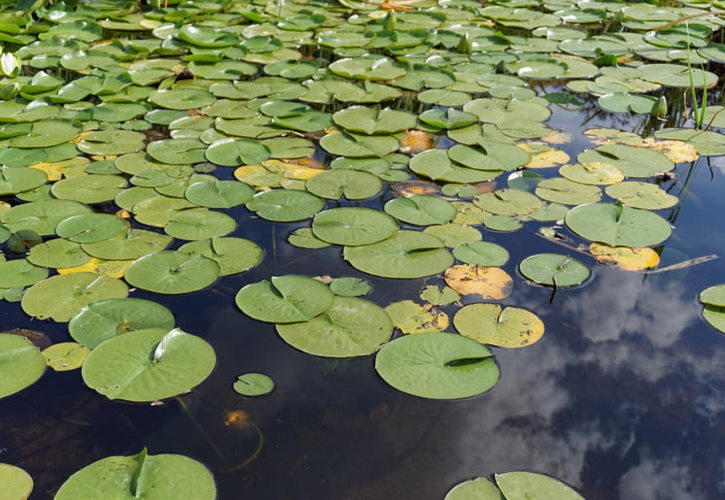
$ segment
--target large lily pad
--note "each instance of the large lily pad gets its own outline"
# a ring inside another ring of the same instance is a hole
[[[119,500],[136,497],[143,497],[149,500],[159,500],[183,496],[200,500],[215,500],[217,493],[213,476],[203,464],[185,456],[168,454],[148,455],[145,449],[135,456],[112,456],[104,458],[89,465],[69,477],[55,496],[55,500],[75,500],[81,498],[104,498],[110,500]]]
[[[582,500],[585,498],[568,486],[560,481],[549,476],[541,474],[523,471],[517,471],[495,475],[496,483],[506,498],[528,498],[532,500],[546,500],[554,498],[562,500]]]
[[[0,399],[16,393],[35,383],[45,372],[46,363],[39,349],[29,340],[22,336],[4,333],[0,333]]]
[[[105,341],[120,335],[139,330],[157,328],[171,330],[175,324],[174,316],[167,308],[157,303],[145,299],[129,298],[111,299],[94,302],[85,306],[70,320],[68,327],[71,337],[84,346],[93,349]]]
[[[375,366],[377,373],[391,386],[403,392],[420,397],[434,399],[456,399],[470,397],[484,392],[492,388],[497,382],[500,376],[498,367],[490,350],[479,343],[458,335],[442,333],[422,333],[402,337],[390,342],[382,348],[376,357]]]
[[[93,350],[84,363],[82,369],[83,380],[87,385],[110,399],[119,399],[138,402],[149,402],[172,397],[185,392],[197,386],[207,378],[215,366],[216,358],[213,348],[201,338],[187,333],[177,328],[172,330],[155,328],[136,331],[130,334],[114,337],[102,343]]]
[[[136,260],[126,269],[125,278],[129,284],[138,288],[162,294],[182,294],[197,291],[207,287],[216,281],[220,272],[220,266],[213,260],[202,256],[175,251],[162,251],[157,253],[147,255]]]
[[[644,247],[654,245],[667,239],[671,233],[671,228],[669,223],[659,216],[647,211],[609,203],[597,203],[576,207],[568,212],[565,219],[567,227],[579,236],[592,241],[602,242],[612,246]]]
[[[80,272],[71,274],[52,276],[33,285],[23,296],[21,304],[23,309],[28,315],[42,319],[52,319],[58,322],[67,322],[86,305],[101,300],[115,298],[125,298],[128,294],[128,288],[123,281],[105,276],[87,272]]]
[[[381,241],[393,235],[399,228],[398,223],[391,217],[383,212],[363,207],[344,207],[324,211],[317,214],[313,221],[312,229],[315,236],[323,241],[334,244],[350,246],[368,245]]]
[[[314,279],[303,276],[290,275],[276,277],[246,286],[237,293],[235,300],[238,307],[247,315],[257,320],[275,323],[292,323],[310,320],[330,308],[333,302],[334,296],[328,286]]]
[[[383,241],[369,245],[346,247],[344,251],[344,257],[352,266],[361,271],[378,276],[394,278],[416,278],[438,274],[450,266],[453,262],[453,256],[446,250],[442,241],[433,236],[413,231],[404,231],[396,233]]]
[[[371,354],[390,339],[393,330],[392,321],[384,310],[370,301],[353,297],[335,297],[330,307],[319,315],[308,321],[289,324],[277,324],[277,331],[283,340],[301,351],[318,356],[340,358],[363,356]]]

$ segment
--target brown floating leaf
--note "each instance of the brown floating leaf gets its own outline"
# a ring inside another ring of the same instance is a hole
[[[484,299],[495,300],[500,300],[505,298],[511,293],[513,286],[513,281],[510,275],[500,268],[496,267],[487,267],[465,264],[453,266],[446,270],[444,277],[448,286],[463,295],[471,295],[476,294],[481,295]]]

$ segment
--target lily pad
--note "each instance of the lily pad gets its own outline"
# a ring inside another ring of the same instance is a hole
[[[378,177],[370,173],[354,170],[327,170],[307,180],[305,186],[307,190],[316,195],[327,199],[338,200],[344,196],[347,200],[358,200],[370,198],[379,193],[382,188],[382,183]]]
[[[46,367],[46,363],[39,349],[29,340],[23,336],[4,333],[0,333],[0,376],[0,399],[16,393],[35,383],[44,374]]]
[[[385,382],[398,390],[415,396],[432,399],[456,399],[470,397],[487,391],[497,383],[500,375],[498,367],[490,350],[479,343],[458,335],[442,333],[423,333],[399,338],[385,345],[376,356],[375,369]]]
[[[344,251],[344,257],[354,267],[359,270],[373,275],[392,278],[416,278],[438,274],[449,267],[453,262],[453,257],[446,249],[442,241],[433,236],[413,231],[399,231],[390,237],[380,242],[369,245],[346,247]]]
[[[264,254],[263,250],[255,243],[246,239],[230,237],[218,237],[205,240],[195,241],[183,245],[179,248],[179,252],[203,256],[216,262],[220,267],[219,275],[223,276],[235,274],[248,270],[256,266],[262,261]]]
[[[260,163],[270,157],[270,151],[268,147],[261,143],[250,139],[237,139],[230,138],[219,140],[210,145],[205,154],[207,160],[218,165],[225,166],[234,167],[242,165],[252,165]]]
[[[395,327],[405,334],[413,334],[431,332],[443,332],[449,325],[449,318],[445,313],[436,309],[433,309],[431,305],[424,305],[418,304],[410,300],[405,300],[390,304],[384,309],[390,317]]]
[[[246,373],[239,376],[233,385],[234,391],[241,395],[252,397],[265,395],[273,391],[275,385],[273,379],[266,375],[259,373]]]
[[[453,487],[447,494],[444,500],[502,500],[501,492],[486,478],[480,477],[462,482]]]
[[[316,237],[328,243],[340,245],[352,246],[367,245],[379,242],[391,236],[398,231],[399,227],[397,222],[393,218],[381,211],[360,207],[344,207],[331,209],[319,213],[313,218],[312,231]]]
[[[467,264],[473,264],[479,266],[493,266],[497,267],[502,266],[509,260],[509,252],[503,247],[494,243],[481,241],[474,241],[459,246],[453,249],[453,254],[456,259]]]
[[[80,345],[74,342],[61,342],[53,345],[45,349],[42,353],[48,366],[55,371],[71,371],[80,368],[90,352],[89,348]]]
[[[137,402],[149,402],[172,397],[185,392],[197,386],[209,376],[216,363],[216,358],[213,348],[201,338],[187,333],[177,328],[169,331],[161,328],[139,330],[127,335],[116,336],[102,343],[93,350],[84,363],[82,369],[83,380],[88,386],[110,399],[118,399]]]
[[[325,204],[324,200],[310,193],[299,190],[274,190],[260,193],[259,193],[246,205],[248,209],[255,212],[261,217],[267,220],[278,222],[290,222],[308,219],[324,208]]]
[[[27,500],[30,496],[34,487],[34,483],[32,478],[27,472],[20,468],[9,464],[2,463],[0,466],[0,484],[3,484],[4,494],[8,500]]]
[[[372,285],[365,279],[354,277],[342,277],[340,278],[335,278],[329,285],[331,291],[337,296],[354,297],[366,295],[372,291]]]
[[[612,185],[606,188],[606,194],[611,197],[630,207],[651,210],[659,210],[669,208],[677,204],[680,200],[675,196],[671,195],[657,185],[643,182],[624,182]]]
[[[91,303],[85,306],[71,318],[68,327],[71,337],[80,344],[88,348],[93,349],[107,340],[131,332],[152,328],[171,330],[175,325],[174,315],[165,307],[155,302],[143,299],[133,298],[121,298],[104,300]]]
[[[389,201],[385,204],[384,208],[385,212],[399,220],[406,223],[422,226],[437,224],[444,224],[451,221],[457,214],[456,208],[448,201],[432,195],[415,195],[411,196],[402,196]]]
[[[37,283],[27,290],[22,299],[21,304],[23,309],[28,315],[41,319],[52,319],[58,322],[67,322],[87,304],[110,298],[125,298],[128,294],[128,288],[123,281],[105,276],[87,272],[53,276]]]
[[[81,243],[90,243],[108,240],[119,234],[127,229],[128,223],[122,219],[109,214],[95,213],[90,214],[83,214],[70,217],[62,221],[56,228],[56,234],[71,241]]]
[[[236,294],[235,301],[238,307],[247,315],[257,320],[274,323],[292,323],[310,320],[330,308],[333,302],[334,296],[327,285],[308,277],[302,276],[289,275],[276,277],[245,286]]]
[[[337,112],[332,117],[335,124],[349,131],[369,135],[388,135],[403,131],[415,127],[417,120],[415,115],[404,111],[399,111],[388,108],[381,109],[362,106],[353,106]]]
[[[180,455],[163,454],[159,455],[150,455],[144,450],[136,456],[112,456],[104,458],[89,465],[69,477],[55,496],[55,500],[73,500],[98,496],[111,500],[118,500],[141,495],[149,500],[159,500],[184,496],[198,500],[215,500],[217,493],[215,483],[212,475],[204,465],[190,458]]]
[[[557,287],[557,288],[574,286],[582,283],[587,280],[591,273],[588,267],[577,260],[571,257],[565,255],[549,253],[542,253],[529,256],[520,263],[519,268],[520,272],[527,278],[537,284]]]
[[[224,236],[232,232],[236,227],[236,221],[230,216],[220,212],[209,210],[205,208],[195,208],[193,209],[183,210],[172,216],[164,227],[164,230],[168,235],[178,239],[187,240],[202,240],[217,237]]]
[[[584,497],[568,486],[560,481],[551,477],[541,474],[523,471],[517,471],[495,475],[496,484],[506,498],[529,498],[532,500],[543,500],[555,498],[559,500],[584,500]]]
[[[387,313],[377,305],[367,300],[354,297],[339,297],[334,297],[332,305],[319,315],[307,321],[289,324],[277,324],[276,329],[282,339],[293,347],[309,354],[325,357],[342,358],[363,356],[371,354],[378,350],[392,335],[393,325]]]
[[[126,269],[125,280],[134,287],[162,294],[182,294],[197,291],[207,287],[216,281],[220,272],[220,266],[214,260],[198,255],[194,255],[176,251],[163,251],[147,255],[136,260]]]
[[[606,203],[598,203],[576,207],[568,212],[565,219],[567,227],[583,238],[593,241],[602,242],[612,246],[644,247],[654,245],[667,239],[671,233],[671,228],[669,223],[659,216],[650,212],[625,206]]]

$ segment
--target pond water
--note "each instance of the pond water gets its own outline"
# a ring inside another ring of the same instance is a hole
[[[272,327],[241,315],[232,300],[239,287],[273,275],[296,274],[364,277],[374,284],[372,299],[380,305],[416,296],[425,284],[443,284],[440,278],[413,280],[376,279],[354,270],[342,260],[339,248],[300,250],[286,243],[286,234],[302,224],[270,224],[240,210],[229,210],[241,224],[234,235],[258,241],[267,251],[263,265],[241,276],[225,277],[208,290],[174,298],[139,292],[138,297],[153,297],[173,310],[182,329],[200,333],[214,346],[219,359],[214,373],[199,389],[159,406],[113,403],[87,391],[78,372],[51,375],[0,405],[0,438],[3,461],[22,465],[36,480],[35,498],[47,498],[72,472],[109,454],[129,455],[144,447],[192,456],[207,464],[215,474],[221,498],[411,499],[442,497],[452,485],[466,478],[521,468],[548,473],[579,487],[587,499],[721,498],[725,493],[725,427],[721,389],[725,383],[725,339],[701,320],[697,293],[725,276],[725,263],[722,258],[686,269],[656,274],[634,273],[595,265],[592,277],[583,287],[557,292],[530,284],[516,273],[516,264],[530,254],[562,250],[528,229],[509,234],[486,232],[486,239],[505,245],[512,257],[504,268],[515,278],[514,291],[503,303],[525,305],[545,320],[547,332],[537,344],[520,350],[495,349],[502,373],[501,381],[487,394],[460,401],[429,401],[393,391],[374,373],[372,358],[330,361],[297,352],[278,338]],[[679,164],[672,190],[679,193],[689,173],[690,193],[674,210],[665,212],[677,229],[661,250],[674,261],[720,252],[725,246],[725,224],[713,215],[725,212],[725,171],[703,159],[694,164]],[[267,397],[243,399],[230,390],[231,380],[246,370],[268,373],[278,388]],[[2,304],[2,324],[45,331],[52,339],[66,338],[65,325],[30,321],[16,304]],[[550,126],[575,133],[575,140],[563,147],[573,156],[590,143],[581,133],[586,117],[581,113],[558,110]]]
[[[526,218],[522,229],[506,233],[476,224],[485,241],[502,245],[511,257],[501,268],[513,278],[512,292],[495,303],[529,309],[545,323],[546,333],[536,342],[519,349],[491,347],[501,373],[499,382],[483,394],[456,400],[423,399],[394,389],[375,372],[375,355],[338,359],[313,356],[293,348],[276,333],[274,324],[257,321],[241,312],[234,299],[241,288],[275,276],[358,277],[370,282],[373,291],[364,297],[382,307],[398,301],[415,300],[426,285],[446,286],[442,273],[411,279],[390,279],[361,272],[344,259],[341,245],[308,250],[291,245],[287,238],[296,229],[310,227],[310,218],[289,223],[266,220],[242,205],[216,211],[230,215],[238,225],[228,236],[254,241],[265,251],[262,263],[245,272],[221,277],[210,286],[189,294],[165,295],[144,290],[140,283],[130,296],[161,303],[174,313],[177,327],[207,340],[218,358],[212,374],[192,391],[149,404],[108,399],[87,387],[79,370],[46,373],[38,382],[0,401],[0,462],[22,467],[35,482],[31,499],[51,499],[69,476],[93,462],[112,455],[130,456],[147,447],[150,454],[171,453],[188,456],[206,465],[214,476],[219,499],[442,499],[454,485],[468,479],[512,471],[532,471],[552,476],[576,488],[587,500],[725,499],[725,336],[703,320],[699,292],[725,281],[725,220],[725,156],[700,156],[694,161],[680,162],[669,175],[635,176],[678,197],[673,207],[653,211],[670,223],[673,234],[663,242],[651,245],[660,258],[654,269],[630,271],[596,262],[588,250],[588,241],[557,221],[539,222]],[[564,151],[569,158],[546,168],[531,169],[527,184],[511,179],[511,186],[532,192],[539,179],[561,177],[557,167],[602,144],[584,131],[612,128],[649,137],[664,126],[693,128],[693,121],[678,116],[684,89],[679,84],[661,91],[672,103],[668,116],[660,122],[647,114],[611,113],[595,94],[576,93],[579,105],[550,104],[546,126],[567,136],[546,146]],[[591,269],[591,276],[577,286],[556,288],[534,284],[518,270],[522,260],[539,253],[558,253],[576,258]],[[44,333],[37,345],[70,341],[67,323],[32,319],[20,302],[0,301],[0,319],[6,330],[20,328]],[[377,195],[359,201],[325,200],[326,207],[367,207],[382,211],[386,202],[414,191],[393,177]],[[266,373],[275,381],[274,391],[261,397],[242,397],[231,388],[238,375],[250,372]],[[532,88],[539,97],[559,93],[574,95],[561,79],[520,79],[512,93],[530,102],[523,89]],[[165,127],[144,122],[147,141],[199,139],[191,130],[173,137]],[[326,168],[335,157],[317,141],[331,125],[299,135],[315,141],[313,159]],[[414,115],[436,106],[417,104],[411,92],[389,103]],[[478,194],[509,187],[508,171],[487,183],[474,183]],[[444,131],[419,124],[441,150],[456,144]],[[479,295],[463,295],[460,302],[438,307],[452,319],[463,305],[482,302]],[[316,51],[299,49],[324,68],[332,56],[330,47]],[[217,167],[211,174],[222,180],[242,180],[233,168]],[[225,136],[209,122],[202,148]],[[710,88],[708,103],[722,107],[722,85]],[[535,61],[533,70],[545,73],[562,60]],[[405,169],[407,179],[423,181],[415,188],[432,189],[435,184]],[[162,231],[165,224],[144,225],[133,219],[134,209],[129,215],[131,227]],[[332,107],[312,105],[331,113],[351,106],[337,101]],[[338,13],[350,14],[362,4],[347,2]],[[53,195],[41,190],[23,201],[43,200]],[[95,211],[115,213],[111,197]],[[88,37],[89,29],[74,27],[70,37]],[[125,177],[140,185],[141,172],[124,172]],[[177,27],[163,27],[161,35],[178,36]],[[547,237],[538,230],[553,227],[559,237]],[[175,251],[187,241],[177,237],[168,248]],[[207,104],[182,109],[192,117]],[[707,69],[722,76],[722,65],[714,62]],[[21,259],[25,253],[6,251],[8,259]],[[3,199],[14,206],[24,202],[9,195]],[[473,196],[457,198],[436,193],[440,198],[471,201]],[[401,222],[400,228],[418,231],[422,228]],[[84,117],[85,134],[96,126]],[[723,148],[721,138],[711,141],[712,148]],[[471,91],[471,100],[485,94]],[[460,9],[475,9],[463,1]]]

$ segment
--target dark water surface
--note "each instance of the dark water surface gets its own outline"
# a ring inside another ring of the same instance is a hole
[[[134,292],[134,297],[149,297],[170,307],[183,330],[202,336],[214,345],[219,361],[213,374],[197,391],[155,406],[111,402],[84,386],[79,372],[47,373],[40,382],[0,403],[0,460],[25,468],[37,481],[33,499],[48,499],[71,473],[104,456],[134,454],[146,445],[152,453],[181,453],[206,463],[216,476],[221,500],[250,499],[441,499],[452,485],[470,477],[520,469],[549,473],[577,487],[589,499],[725,499],[725,337],[701,321],[697,295],[705,287],[725,281],[725,260],[720,259],[682,270],[656,274],[626,272],[592,263],[593,275],[583,286],[556,293],[530,285],[517,274],[516,266],[526,256],[540,252],[575,253],[535,235],[536,222],[513,234],[484,231],[485,239],[505,245],[512,257],[504,269],[515,278],[514,292],[503,302],[529,308],[545,321],[547,332],[539,343],[522,349],[495,349],[503,378],[490,392],[465,401],[431,401],[404,395],[387,386],[374,372],[373,358],[335,361],[316,358],[294,350],[277,337],[273,326],[251,320],[236,309],[232,297],[245,284],[280,274],[364,276],[376,286],[370,298],[382,306],[399,299],[414,299],[425,284],[444,284],[439,277],[422,280],[375,279],[357,272],[342,260],[340,246],[319,250],[299,250],[285,242],[290,230],[307,224],[273,224],[260,220],[241,207],[230,211],[241,223],[233,235],[251,239],[266,247],[265,261],[252,271],[221,279],[212,289],[186,296],[170,297]],[[725,250],[725,163],[704,157],[694,166],[679,164],[677,179],[666,185],[674,195],[682,192],[680,206],[661,212],[676,228],[662,250],[662,265]],[[581,132],[586,128],[614,124],[607,116],[590,120],[582,113],[557,110],[548,125],[574,135],[574,141],[561,147],[573,156],[590,145]],[[66,325],[28,320],[18,304],[0,303],[2,328],[24,327],[46,332],[55,342],[67,339]],[[237,375],[250,371],[267,372],[278,386],[268,397],[244,399],[230,389]],[[537,172],[553,176],[556,168]],[[631,129],[635,122],[615,125]],[[380,207],[381,199],[368,203]]]

